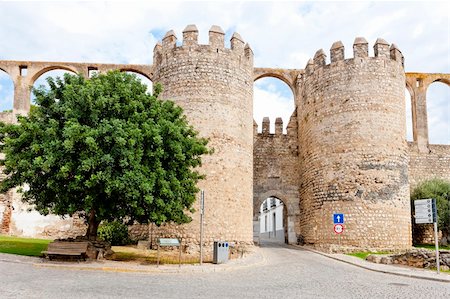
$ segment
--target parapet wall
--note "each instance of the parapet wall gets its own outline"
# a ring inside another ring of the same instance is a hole
[[[319,246],[339,243],[343,246],[365,248],[408,248],[411,244],[411,228],[408,173],[408,155],[405,137],[405,111],[404,98],[405,80],[402,55],[395,45],[389,46],[383,39],[378,39],[374,47],[375,57],[368,57],[368,43],[362,38],[356,38],[353,46],[354,58],[345,59],[343,46],[341,42],[334,43],[330,51],[332,63],[326,64],[326,56],[323,50],[317,51],[313,59],[308,62],[303,79],[299,84],[301,95],[298,101],[298,111],[300,179],[300,219],[302,235],[307,243],[313,243]],[[339,238],[333,231],[333,213],[345,213],[345,233]]]

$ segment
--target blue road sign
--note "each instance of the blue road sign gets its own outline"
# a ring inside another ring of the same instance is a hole
[[[333,214],[333,220],[334,224],[344,224],[344,214],[340,214],[342,213],[338,214]]]

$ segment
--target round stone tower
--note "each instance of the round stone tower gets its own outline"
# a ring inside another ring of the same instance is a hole
[[[340,249],[362,248],[371,249],[399,249],[411,246],[411,220],[409,194],[407,144],[405,138],[405,78],[402,55],[395,45],[390,46],[384,39],[378,39],[374,47],[375,57],[368,57],[368,42],[363,38],[356,38],[353,46],[354,58],[344,59],[344,45],[340,42],[334,43],[330,51],[331,63],[326,65],[326,56],[322,49],[317,52],[313,60],[309,61],[302,79],[298,86],[301,95],[298,100],[299,152],[301,175],[300,187],[301,233],[306,243],[311,243],[326,247],[340,244]],[[333,216],[336,212],[344,214],[344,232],[338,236],[333,229]]]
[[[207,176],[199,184],[199,188],[205,190],[204,240],[207,246],[217,239],[244,244],[252,244],[252,212],[253,136],[252,98],[253,94],[253,52],[236,32],[232,36],[230,49],[224,47],[224,32],[219,26],[212,26],[209,32],[209,45],[198,45],[198,31],[195,25],[189,25],[184,29],[182,45],[177,45],[177,39],[173,31],[168,31],[161,43],[157,43],[154,50],[154,67],[153,82],[161,83],[163,88],[160,98],[173,100],[177,104],[182,107],[190,123],[199,131],[201,136],[209,139],[209,147],[214,149],[214,154],[203,156],[200,172]],[[182,237],[191,249],[199,244],[200,232],[200,207],[198,201],[194,206],[196,212],[192,215],[193,221],[189,224],[178,226],[167,225],[152,232],[153,236],[169,235]]]

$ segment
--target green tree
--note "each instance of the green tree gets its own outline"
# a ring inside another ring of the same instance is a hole
[[[146,87],[133,75],[116,71],[86,79],[79,75],[64,75],[63,79],[48,79],[49,88],[40,87],[34,90],[36,106],[27,117],[18,117],[18,124],[1,124],[0,132],[1,150],[6,156],[0,162],[8,176],[0,185],[0,191],[4,192],[18,185],[24,201],[33,205],[41,214],[71,215],[79,210],[88,222],[87,237],[96,238],[99,223],[103,220],[112,221],[117,220],[138,221],[142,223],[153,222],[158,225],[170,221],[181,224],[192,220],[185,211],[193,211],[192,206],[198,189],[195,184],[203,177],[194,169],[201,165],[201,155],[208,153],[207,140],[199,137],[197,132],[188,123],[181,109],[172,102],[157,99],[162,87],[156,84],[153,96],[146,92]]]
[[[421,182],[413,191],[411,195],[411,200],[420,199],[435,198],[436,200],[438,216],[438,229],[442,231],[443,235],[442,241],[446,244],[448,239],[450,235],[450,202],[449,204],[450,196],[450,182],[446,181],[442,179],[435,178]]]

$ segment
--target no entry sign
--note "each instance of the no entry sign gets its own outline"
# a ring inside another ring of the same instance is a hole
[[[334,227],[334,231],[336,234],[340,234],[344,231],[344,227],[343,224],[335,224]]]

